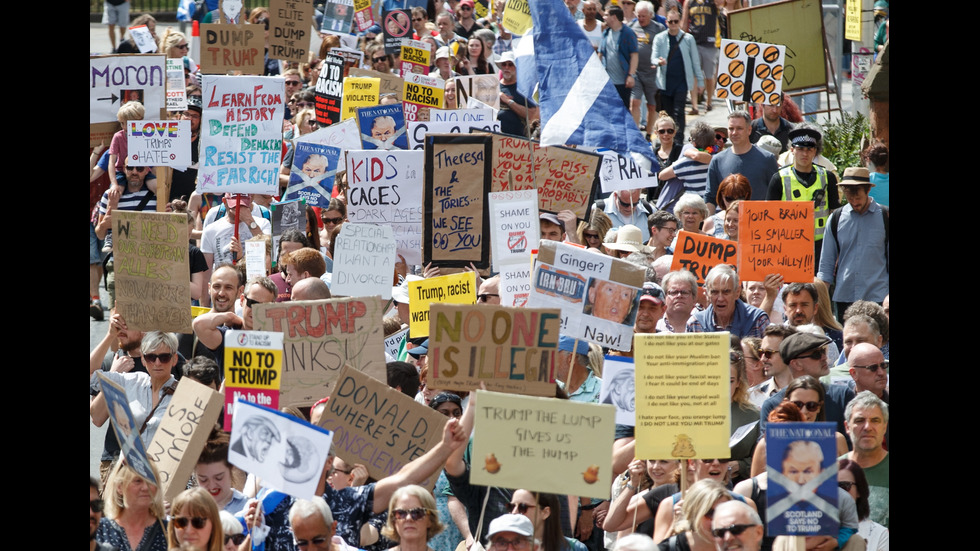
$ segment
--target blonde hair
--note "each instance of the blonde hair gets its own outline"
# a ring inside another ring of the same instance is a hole
[[[431,493],[423,487],[414,484],[399,488],[392,495],[389,501],[387,520],[381,531],[382,535],[398,543],[399,537],[395,528],[395,520],[393,512],[395,508],[395,503],[401,498],[407,496],[415,496],[426,510],[429,523],[426,534],[426,541],[430,540],[445,529],[445,525],[439,520],[435,501]]]
[[[831,310],[831,300],[827,286],[824,282],[817,280],[812,283],[818,292],[817,309],[814,318],[813,323],[823,327],[829,327],[836,330],[844,329],[834,316]]]
[[[183,55],[171,55],[171,50],[182,41],[187,41],[186,36],[182,33],[173,29],[172,27],[168,27],[164,33],[160,40],[160,51],[166,54],[167,58],[183,58]]]
[[[117,113],[117,119],[120,118],[127,121],[134,120],[143,120],[145,113],[145,107],[141,102],[133,100],[125,103],[120,107]]]
[[[124,459],[120,459],[108,477],[103,494],[105,502],[105,516],[110,519],[115,520],[119,518],[127,507],[125,493],[128,486],[136,479],[141,477],[136,471],[124,463]],[[164,519],[165,513],[160,487],[155,487],[149,512],[158,519]],[[147,461],[155,478],[159,481],[160,475],[153,461]]]
[[[709,533],[703,533],[700,521],[713,507],[719,499],[731,500],[731,496],[728,490],[718,481],[711,479],[702,479],[691,485],[683,498],[682,517],[675,519],[673,527],[673,534],[679,534],[686,531],[692,531],[695,535],[704,539],[709,542],[714,542],[713,536]]]
[[[176,524],[173,519],[178,516],[186,516],[191,517],[196,516],[205,517],[211,521],[211,533],[205,551],[223,551],[224,545],[223,525],[216,502],[207,490],[201,487],[196,487],[183,491],[174,498],[171,508],[171,520],[167,526],[168,545],[172,547],[180,545],[176,536]]]

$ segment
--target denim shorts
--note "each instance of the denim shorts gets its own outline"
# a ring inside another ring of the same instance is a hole
[[[90,264],[102,264],[102,253],[103,241],[97,238],[94,227],[94,224],[90,222]]]

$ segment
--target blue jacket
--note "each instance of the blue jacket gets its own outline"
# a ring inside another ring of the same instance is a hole
[[[632,53],[638,53],[638,41],[634,31],[625,24],[621,27],[618,48],[619,56],[622,64],[623,70],[626,75],[631,75],[630,68],[630,57]],[[612,32],[612,28],[606,28],[603,32],[598,51],[601,57],[604,68],[606,65],[606,53],[605,46],[608,33]]]
[[[704,87],[705,79],[700,63],[700,57],[694,37],[681,30],[678,34],[678,47],[683,59],[688,90],[693,90],[695,78],[699,87]],[[661,57],[668,60],[670,52],[670,42],[668,37],[669,31],[664,31],[656,35],[653,40],[650,64],[654,64]],[[666,65],[657,71],[656,81],[658,89],[666,90]]]
[[[747,304],[740,299],[735,301],[735,307],[732,318],[730,332],[740,337],[744,337],[748,334],[759,317],[766,313],[763,310]],[[705,310],[696,313],[692,316],[709,332],[714,331],[713,318],[713,306],[709,305]]]

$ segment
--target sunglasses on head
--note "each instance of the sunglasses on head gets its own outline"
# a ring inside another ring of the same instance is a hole
[[[822,402],[810,401],[805,402],[801,401],[790,401],[794,404],[802,411],[805,408],[811,412],[819,411]]]
[[[421,520],[428,512],[427,508],[419,507],[408,510],[402,509],[394,509],[392,512],[396,520],[403,520],[409,517],[413,520]]]
[[[158,354],[148,353],[143,355],[143,359],[148,363],[153,363],[158,361],[162,363],[167,363],[172,359],[173,355],[172,353],[164,353]]]
[[[726,533],[730,532],[734,536],[739,536],[748,529],[757,525],[749,524],[733,524],[727,527],[724,527],[710,530],[712,534],[715,538],[722,539],[725,537]]]
[[[177,527],[182,529],[186,528],[189,523],[196,529],[203,529],[207,523],[208,519],[204,517],[185,517],[181,516],[179,517],[175,517],[171,520],[175,523]]]
[[[516,508],[519,514],[524,514],[530,509],[536,508],[536,505],[531,505],[524,503],[510,503],[509,506],[512,512]]]
[[[237,546],[242,544],[246,538],[246,534],[235,534],[233,535],[224,535],[224,542],[226,546],[229,542],[229,541],[233,543]]]
[[[94,500],[90,500],[90,510],[96,513],[102,513],[104,506],[104,500],[100,499],[96,499]]]

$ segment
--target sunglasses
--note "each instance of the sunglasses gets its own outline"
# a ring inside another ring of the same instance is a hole
[[[189,49],[189,44],[187,43],[183,43],[185,44],[182,44],[175,46],[177,49],[181,49],[184,50]]]
[[[230,542],[234,543],[236,546],[240,545],[244,542],[246,538],[246,534],[236,534],[232,535],[225,535],[224,540],[225,546]]]
[[[715,459],[702,459],[701,461],[706,464],[710,464],[714,462],[718,462],[722,464],[728,463],[731,460],[728,458],[717,458]]]
[[[712,529],[711,532],[714,537],[718,539],[724,539],[726,533],[730,532],[732,535],[737,537],[750,528],[758,525],[750,524],[734,524],[727,527]]]
[[[330,471],[330,475],[332,475],[338,473],[338,472],[343,473],[348,475],[353,471],[351,470],[345,470],[334,468]]]
[[[759,351],[758,351],[760,358],[770,356],[774,356],[774,355],[779,353],[779,351],[773,349],[759,348]]]
[[[838,486],[845,491],[850,491],[852,487],[856,486],[856,482],[850,481],[838,481]]]
[[[670,135],[675,133],[675,130],[671,128],[667,128],[669,129],[661,129],[657,130],[658,134],[666,134]]]
[[[734,351],[730,351],[730,361],[731,363],[735,363],[742,360],[744,355],[740,352],[736,351],[732,350]]]
[[[805,355],[798,356],[798,358],[807,358],[817,360],[824,358],[826,355],[826,348],[820,348],[820,349],[809,354]]]
[[[382,56],[380,57],[374,57],[372,58],[374,63],[386,62],[387,60],[387,56]]]
[[[536,506],[523,503],[510,503],[509,506],[512,512],[516,508],[519,514],[525,514],[530,509],[536,508]]]
[[[102,513],[104,506],[104,500],[100,499],[96,499],[94,500],[90,500],[90,510],[96,513]]]
[[[725,140],[727,139],[724,135],[720,134],[716,134],[716,140]]]
[[[312,118],[308,119],[305,123],[311,126],[315,126],[318,124],[316,120]]]
[[[392,512],[396,520],[404,520],[409,517],[413,520],[418,521],[427,515],[428,511],[426,508],[420,507],[408,510],[402,509],[394,509]]]
[[[468,6],[461,6],[457,8],[462,11],[465,10],[472,10],[472,8]]]
[[[412,18],[413,23],[414,22],[418,22],[425,21],[425,19],[420,17],[418,18]]]
[[[694,294],[690,291],[686,290],[673,290],[666,292],[666,296],[677,297],[690,295]]]
[[[313,107],[315,103],[309,102],[297,102],[296,105],[299,108],[306,108]]]
[[[713,520],[714,512],[715,514],[715,510],[716,509],[712,508],[704,515],[706,519]]]
[[[143,355],[145,362],[149,363],[153,363],[158,361],[162,363],[166,363],[170,361],[173,357],[173,353],[164,353],[158,354],[148,353]]]
[[[264,26],[265,30],[269,30],[269,27],[270,23],[268,19],[263,19],[256,20],[256,24],[264,24]]]
[[[589,240],[596,239],[596,240],[600,238],[598,234],[593,234],[583,233],[584,238]]]
[[[299,80],[288,80],[290,81],[285,81],[286,86],[297,86],[302,84],[303,83]]]
[[[259,300],[246,297],[246,306],[250,308],[252,308],[255,304],[260,303],[261,303]]]
[[[866,369],[872,372],[877,372],[879,369],[887,373],[888,365],[888,361],[884,361],[876,364],[865,365],[861,366],[856,365],[850,366],[859,369]]]
[[[668,19],[667,22],[669,24],[679,24],[680,22],[680,20],[678,19],[674,20]]]
[[[189,523],[196,529],[203,529],[207,523],[208,519],[204,517],[175,517],[172,519],[178,528],[185,529]]]
[[[804,408],[811,412],[819,411],[821,406],[821,402],[811,401],[806,402],[800,401],[790,401],[794,404],[802,411]]]
[[[342,217],[331,218],[323,217],[321,218],[324,224],[336,224],[340,223],[343,219]]]
[[[134,172],[142,171],[142,170],[147,167],[133,167],[127,166],[125,167],[126,171],[136,171]]]
[[[479,294],[477,298],[478,302],[486,302],[489,298],[490,297],[498,297],[501,295],[497,294],[485,293],[483,294]]]
[[[498,64],[502,67],[512,67],[516,65],[512,62],[508,61],[503,61],[505,62],[501,62]]]
[[[321,546],[328,541],[326,537],[322,536],[318,536],[309,541],[305,540],[294,540],[294,545],[298,548],[303,549],[311,545]]]

